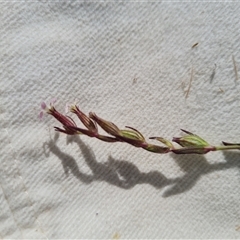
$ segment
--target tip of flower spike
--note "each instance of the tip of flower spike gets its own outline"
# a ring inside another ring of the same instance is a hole
[[[41,110],[38,116],[40,120],[41,119],[42,120],[43,119],[44,111],[48,110],[47,109],[47,106],[45,102],[42,102],[41,105],[42,112]]]
[[[52,99],[49,104],[49,106],[44,102],[41,103],[41,107],[42,111],[41,111],[38,116],[41,120],[43,117],[44,113],[47,113],[52,115],[56,118],[61,122],[63,123],[64,122],[60,120],[66,120],[66,118],[68,123],[69,121],[69,120],[58,112],[56,110],[53,105],[56,101],[56,99]],[[73,122],[72,118],[71,121],[72,122]]]
[[[45,102],[42,102],[41,104],[41,108],[42,110],[46,110],[49,109],[49,108]],[[53,106],[56,101],[56,99],[51,99],[50,104],[49,104],[51,108]]]

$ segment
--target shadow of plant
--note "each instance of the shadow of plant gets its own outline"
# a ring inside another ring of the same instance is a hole
[[[169,189],[164,193],[165,198],[166,197],[177,194],[182,193],[192,188],[196,183],[202,176],[213,172],[216,171],[224,170],[235,167],[240,168],[240,161],[238,160],[240,156],[240,152],[224,152],[225,162],[223,162],[212,164],[208,163],[204,155],[197,155],[195,154],[186,156],[182,155],[176,155],[172,154],[172,157],[181,169],[185,172],[184,176],[181,177],[179,181],[178,181]]]
[[[138,184],[149,184],[158,189],[168,186],[171,186],[164,192],[163,197],[167,197],[185,192],[192,188],[202,176],[212,172],[236,167],[240,169],[240,161],[238,160],[240,156],[240,152],[224,152],[226,162],[211,164],[208,163],[204,155],[177,155],[171,154],[172,157],[178,165],[185,173],[183,176],[172,179],[166,177],[158,171],[151,171],[147,173],[142,172],[132,163],[127,161],[117,160],[110,156],[106,162],[102,163],[97,162],[96,158],[92,150],[81,140],[79,136],[68,136],[67,139],[68,143],[76,143],[81,151],[84,159],[86,163],[91,170],[93,174],[86,174],[80,171],[76,161],[72,156],[61,151],[56,144],[59,135],[55,134],[54,139],[44,144],[44,148],[46,156],[50,155],[46,151],[46,145],[50,151],[60,159],[65,173],[67,175],[71,172],[74,176],[82,182],[88,184],[94,181],[104,181],[121,188],[128,189],[132,188]]]

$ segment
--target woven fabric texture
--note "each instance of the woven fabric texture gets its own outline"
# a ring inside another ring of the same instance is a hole
[[[64,113],[66,104],[76,103],[83,112],[94,111],[101,117],[114,123],[121,128],[131,126],[141,131],[145,137],[158,136],[170,139],[181,135],[181,128],[198,134],[211,143],[218,145],[222,141],[239,142],[240,111],[238,70],[240,66],[240,18],[240,3],[172,3],[128,2],[32,1],[1,1],[0,6],[0,56],[1,60],[0,105],[0,235],[2,239],[15,238],[23,239],[86,238],[110,239],[131,238],[240,238],[239,180],[240,151],[216,152],[201,156],[194,155],[182,156],[171,154],[161,155],[148,152],[123,143],[106,143],[85,136],[73,137],[55,133],[52,126],[62,126],[48,114],[39,120],[40,105],[43,100],[47,103],[56,98],[55,108]]]

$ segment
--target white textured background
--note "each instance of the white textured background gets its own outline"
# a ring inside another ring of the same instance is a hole
[[[240,238],[240,178],[239,174],[240,152],[224,153],[210,153],[204,156],[190,156],[158,155],[120,143],[110,144],[86,137],[68,138],[63,134],[56,135],[52,127],[61,125],[49,116],[45,116],[43,121],[39,121],[40,102],[57,98],[56,108],[64,112],[65,104],[76,102],[84,112],[94,111],[100,116],[114,122],[121,128],[127,125],[137,128],[147,137],[155,135],[170,138],[180,135],[180,128],[195,132],[213,144],[220,144],[221,140],[239,142],[240,118],[239,100],[240,80],[236,80],[232,56],[236,59],[236,66],[240,68],[240,4],[232,3],[95,3],[23,2],[1,1],[0,6],[0,137],[0,238],[13,238],[154,238]],[[192,85],[188,98],[183,95],[189,84],[192,67],[194,71]],[[198,41],[198,47],[191,48]]]

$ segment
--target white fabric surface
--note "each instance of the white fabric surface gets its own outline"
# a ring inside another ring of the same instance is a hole
[[[0,111],[0,152],[0,237],[4,239],[11,238],[50,238],[102,238],[106,239],[129,238],[240,238],[240,209],[239,202],[240,192],[239,183],[240,151],[210,153],[204,156],[177,156],[172,154],[160,155],[144,151],[122,143],[109,144],[85,137],[70,138],[63,134],[55,134],[52,126],[62,126],[50,116],[44,116],[43,122],[38,119],[41,102],[57,98],[55,106],[59,111],[64,112],[66,103],[77,103],[83,112],[93,111],[103,118],[112,121],[121,128],[127,125],[137,128],[147,137],[160,136],[170,139],[174,136],[180,136],[180,128],[197,133],[212,144],[220,144],[222,140],[239,143],[240,116],[239,83],[236,79],[232,58],[233,54],[238,68],[240,64],[239,42],[240,16],[240,5],[236,3],[123,3],[37,2],[7,2],[1,2],[0,50],[1,54]],[[194,73],[188,98],[183,94],[188,87],[192,67]],[[198,41],[198,46],[191,48]]]

